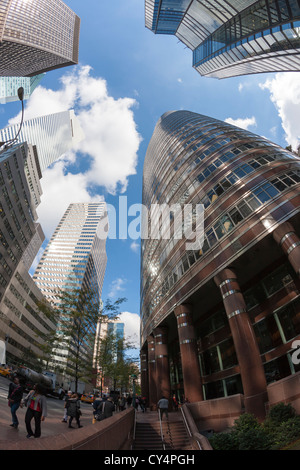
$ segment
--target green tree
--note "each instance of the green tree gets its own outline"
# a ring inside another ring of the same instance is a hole
[[[106,322],[112,318],[116,318],[119,313],[120,305],[127,299],[121,298],[112,303],[109,299],[99,309],[99,304],[95,299],[94,291],[89,290],[78,289],[70,291],[61,291],[56,295],[59,301],[55,309],[46,302],[39,303],[39,310],[56,325],[55,337],[50,332],[47,339],[47,333],[43,336],[47,343],[52,345],[49,361],[54,357],[58,345],[60,350],[63,349],[67,358],[64,374],[72,378],[75,384],[74,391],[77,392],[79,382],[82,381],[87,383],[91,381],[94,368],[93,360],[94,358],[94,349],[97,325],[101,322]]]
[[[129,355],[129,351],[134,349],[133,344],[125,339],[113,333],[110,333],[101,339],[99,346],[98,357],[98,361],[101,371],[101,376],[111,383],[111,386],[114,390],[118,388],[124,392],[130,388],[131,376],[133,374],[138,374],[138,367],[135,363],[133,358]]]

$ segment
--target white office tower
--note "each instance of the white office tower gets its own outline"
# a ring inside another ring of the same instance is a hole
[[[40,166],[42,172],[63,155],[74,147],[83,139],[84,135],[77,118],[73,110],[70,110],[62,112],[38,117],[24,121],[21,131],[18,137],[18,142],[25,141],[37,147]],[[17,134],[19,129],[20,123],[18,123],[8,126],[0,130],[0,140],[5,141],[14,138]]]
[[[106,240],[98,238],[98,227],[101,223],[105,215],[106,205],[104,201],[99,203],[78,203],[70,204],[49,242],[45,250],[33,276],[36,283],[47,299],[53,303],[57,303],[55,292],[59,290],[73,290],[83,287],[95,290],[100,303],[102,288],[107,259],[105,246]]]
[[[99,228],[106,216],[106,205],[104,201],[99,203],[78,203],[70,204],[56,229],[45,250],[33,276],[34,281],[47,300],[59,308],[58,291],[72,291],[83,288],[93,293],[94,297],[94,302],[100,309],[101,295],[107,260],[105,244],[106,240],[101,238]],[[53,358],[53,367],[66,367],[68,352],[58,345],[55,349],[55,354]]]

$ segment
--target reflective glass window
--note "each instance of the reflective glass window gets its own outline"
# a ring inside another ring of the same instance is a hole
[[[262,354],[282,344],[282,341],[278,327],[273,315],[266,318],[253,326],[256,336],[261,355]]]
[[[238,362],[234,346],[233,340],[231,338],[221,343],[220,343],[219,347],[222,363],[223,369],[226,369],[234,366],[238,364]]]
[[[281,22],[282,21],[289,19],[289,14],[287,5],[286,0],[277,0],[278,5],[281,18]]]
[[[286,306],[281,309],[277,314],[279,320],[283,331],[284,336],[287,341],[295,337],[300,334],[300,300],[292,302]]]

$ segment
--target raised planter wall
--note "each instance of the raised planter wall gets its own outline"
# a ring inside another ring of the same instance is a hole
[[[193,403],[187,404],[187,406],[190,411],[200,433],[206,430],[214,430],[214,432],[219,432],[224,430],[229,427],[233,426],[234,422],[240,415],[243,411],[243,395],[238,394],[238,395]]]
[[[295,374],[290,376],[270,384],[267,388],[269,401],[268,404],[268,408],[282,402],[286,404],[291,403],[295,409],[297,414],[300,415],[300,371]]]
[[[131,408],[99,422],[86,426],[80,429],[76,429],[54,436],[35,439],[27,439],[14,442],[4,441],[0,442],[0,450],[130,450],[134,425],[135,410]]]

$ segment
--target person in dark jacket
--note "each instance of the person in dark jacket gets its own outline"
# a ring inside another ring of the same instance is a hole
[[[102,410],[104,402],[108,399],[106,397],[100,398],[102,397],[97,397],[93,404],[93,409],[94,409],[93,413],[95,421],[96,420],[100,420],[104,418],[104,416],[102,416]]]
[[[66,402],[67,414],[69,417],[69,423],[68,428],[73,428],[72,424],[73,418],[75,418],[79,429],[80,427],[81,429],[80,418],[81,414],[80,405],[80,401],[78,396],[79,395],[75,393]]]
[[[13,382],[11,382],[9,386],[8,399],[8,406],[10,407],[11,411],[12,419],[12,423],[10,426],[14,427],[16,429],[18,428],[19,422],[16,413],[21,404],[23,396],[23,392],[24,392],[23,388],[21,385],[18,377],[14,377]]]
[[[104,401],[103,409],[104,419],[108,418],[112,416],[114,411],[115,411],[115,407],[112,396],[111,398],[110,396],[105,403]]]

